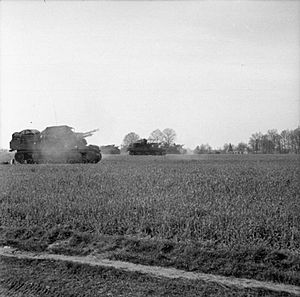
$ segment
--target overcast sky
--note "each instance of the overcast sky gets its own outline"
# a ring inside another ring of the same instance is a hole
[[[41,130],[48,126],[66,124],[81,132],[97,128],[101,129],[87,141],[94,144],[120,144],[127,133],[133,131],[146,139],[154,129],[173,128],[177,133],[177,142],[193,149],[197,144],[208,143],[215,148],[229,142],[236,144],[241,141],[247,142],[252,133],[260,131],[264,133],[269,129],[294,129],[299,125],[300,111],[300,1],[194,1],[180,2],[166,1],[111,1],[100,2],[92,1],[51,1],[0,1],[0,18],[1,74],[0,79],[1,119],[1,148],[8,148],[12,132],[30,128]]]

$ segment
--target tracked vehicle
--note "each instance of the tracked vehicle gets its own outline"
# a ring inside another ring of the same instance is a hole
[[[162,147],[161,147],[159,143],[152,143],[147,141],[147,139],[142,139],[129,145],[128,150],[129,154],[132,155],[164,155],[166,154],[166,150]]]
[[[121,153],[120,148],[119,150],[118,146],[112,145],[105,145],[100,147],[102,154],[115,154],[113,155],[119,154]]]
[[[22,164],[27,163],[98,163],[102,158],[99,146],[93,145],[87,145],[86,137],[93,135],[97,130],[94,130],[83,133],[74,132],[72,127],[64,125],[62,126],[56,126],[48,127],[41,132],[34,129],[28,129],[13,133],[10,143],[10,151],[16,151],[15,156],[15,161]]]

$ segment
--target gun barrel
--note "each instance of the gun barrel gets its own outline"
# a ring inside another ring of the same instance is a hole
[[[92,130],[85,133],[90,133],[88,134],[93,133],[94,133],[100,130],[99,129],[99,128]]]
[[[87,132],[81,133],[76,134],[79,136],[80,137],[81,137],[85,138],[91,136],[96,132],[100,130],[99,129],[95,129]]]

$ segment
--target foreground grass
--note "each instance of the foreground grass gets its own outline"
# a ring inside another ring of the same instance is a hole
[[[36,165],[0,166],[0,224],[2,228],[2,243],[14,244],[26,249],[45,249],[56,241],[71,240],[68,245],[77,253],[84,247],[89,251],[92,243],[98,242],[105,234],[114,252],[111,256],[116,258],[151,264],[173,265],[191,270],[200,270],[238,276],[247,276],[296,284],[300,284],[299,269],[300,232],[299,159],[295,156],[229,156],[207,156],[200,159],[193,156],[184,158],[173,157],[143,157],[117,156],[106,159],[95,165]],[[172,245],[168,253],[161,252],[162,243]]]
[[[90,297],[99,296],[150,296],[154,297],[163,296],[186,296],[190,297],[197,296],[215,296],[213,297],[223,296],[227,297],[234,296],[239,297],[278,296],[282,297],[295,296],[290,294],[281,292],[275,292],[262,289],[238,289],[234,287],[229,288],[215,283],[207,283],[200,281],[194,281],[178,279],[175,280],[162,278],[156,278],[138,273],[121,271],[110,268],[96,267],[68,262],[51,261],[41,260],[24,260],[0,257],[0,295],[1,293],[1,287],[8,296],[14,296],[14,294],[23,294],[18,296],[65,296],[63,297],[80,296]]]

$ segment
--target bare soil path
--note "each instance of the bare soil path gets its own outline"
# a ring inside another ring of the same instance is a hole
[[[247,288],[250,289],[259,288],[277,292],[283,292],[293,294],[300,297],[300,287],[291,285],[279,284],[276,283],[259,281],[255,280],[221,276],[202,273],[197,273],[189,272],[173,268],[167,268],[155,266],[149,266],[105,259],[103,255],[99,254],[98,255],[80,256],[71,256],[54,254],[44,253],[36,253],[20,251],[16,249],[8,247],[0,247],[0,256],[17,258],[22,259],[53,260],[65,261],[83,264],[87,264],[93,266],[97,266],[120,269],[124,271],[137,272],[157,277],[161,277],[173,279],[202,280],[201,281],[217,283],[221,285],[243,289]]]

